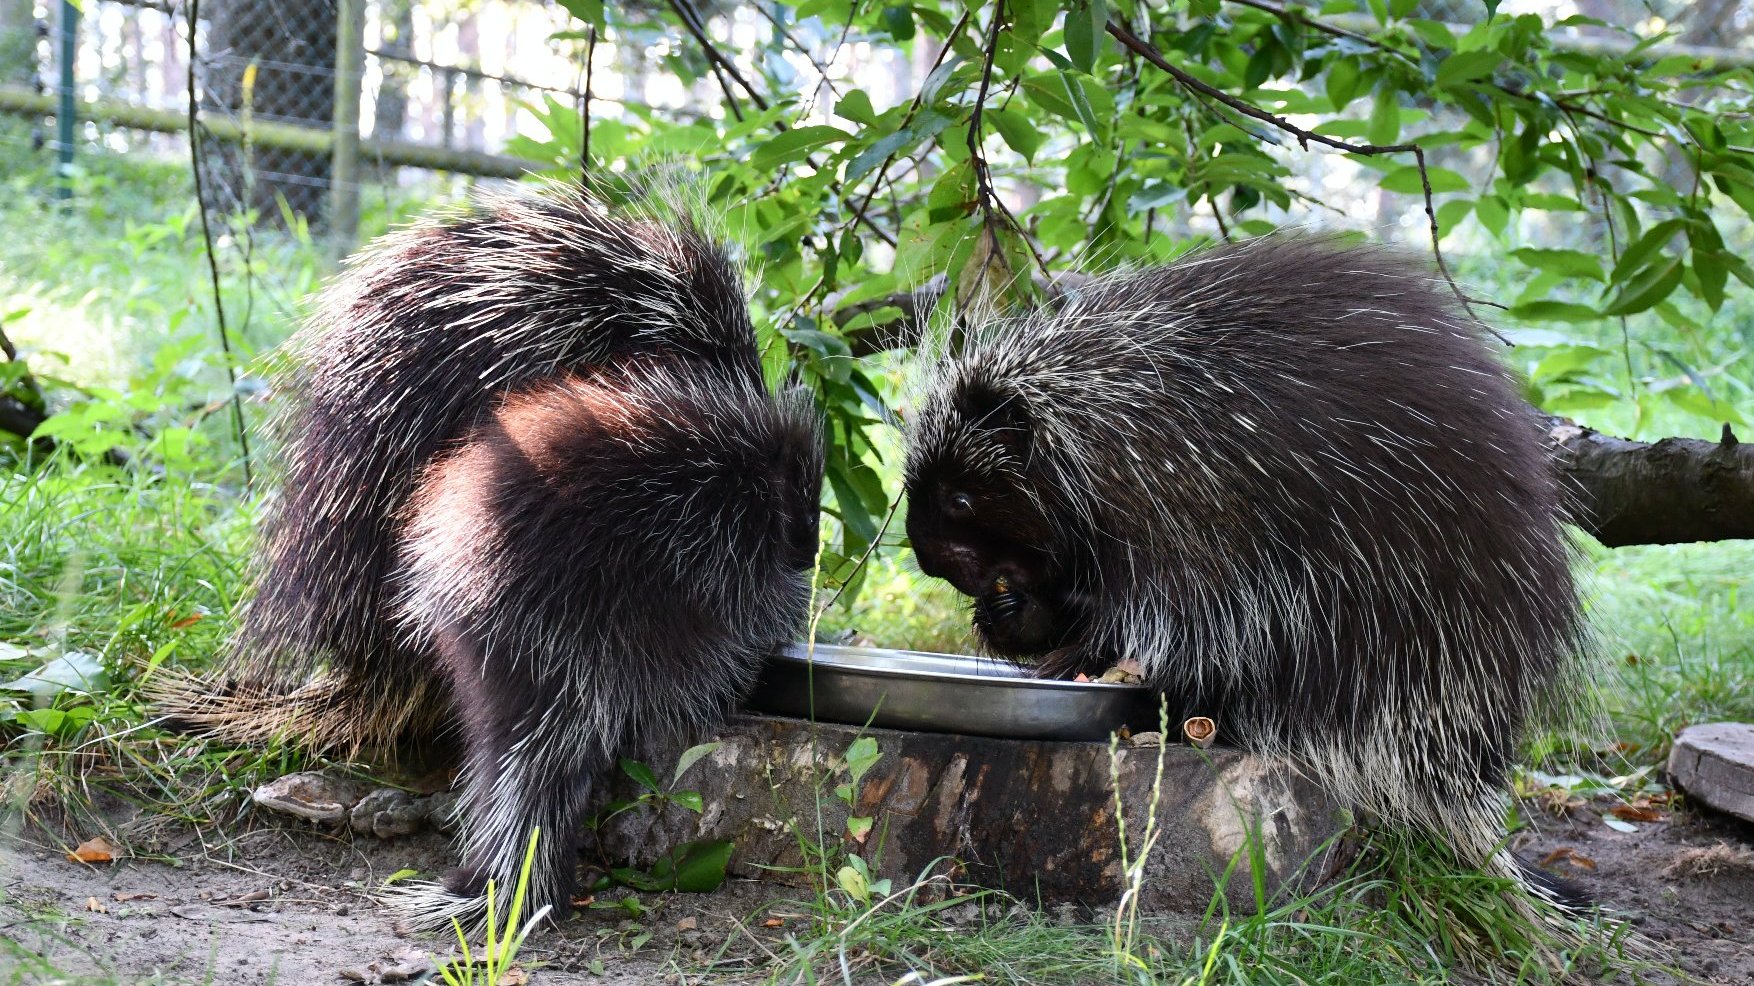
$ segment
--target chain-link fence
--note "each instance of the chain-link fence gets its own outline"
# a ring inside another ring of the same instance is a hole
[[[271,221],[287,208],[317,224],[350,225],[346,192],[366,183],[396,183],[402,167],[514,176],[528,165],[500,154],[529,105],[545,93],[576,102],[581,66],[574,46],[552,37],[569,27],[569,14],[557,4],[496,0],[460,4],[446,0],[174,0],[0,0],[0,112],[21,121],[0,131],[0,140],[25,141],[76,165],[78,148],[99,140],[113,148],[187,152],[192,24],[193,82],[203,140],[203,178],[210,206],[252,210]]]

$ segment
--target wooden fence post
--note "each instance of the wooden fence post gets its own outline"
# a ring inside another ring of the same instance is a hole
[[[337,259],[352,250],[357,237],[359,214],[359,182],[360,112],[364,57],[364,0],[337,0],[337,28],[334,84],[333,141],[329,219],[332,250]]]
[[[75,70],[78,51],[78,32],[79,8],[70,0],[62,0],[59,6],[57,55],[59,74],[59,109],[57,115],[58,180],[55,194],[58,199],[69,200],[72,195],[74,148],[76,116],[75,109],[77,99]]]

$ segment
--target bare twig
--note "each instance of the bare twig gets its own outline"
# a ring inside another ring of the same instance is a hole
[[[990,169],[982,148],[984,134],[982,122],[984,107],[990,88],[1000,31],[1007,14],[1005,0],[997,0],[992,11],[988,37],[984,52],[981,81],[969,121],[967,144],[976,181],[977,207],[982,212],[983,224],[993,248],[986,261],[990,263],[993,256],[997,256],[1001,267],[1008,267],[994,229],[996,213],[1013,230],[1029,249],[1039,269],[1046,275],[1047,264],[1021,224],[998,197],[992,183]]]
[[[876,233],[893,247],[897,240],[870,220],[868,212],[899,152],[888,154],[875,170],[864,199],[852,209],[852,215],[836,229],[836,237],[857,225],[862,225]],[[811,288],[797,297],[785,313],[776,320],[775,324],[786,324],[809,304],[826,282],[826,277],[820,277]],[[946,42],[939,50],[926,74],[927,78],[938,69],[952,49],[949,39],[958,36],[966,26],[970,15],[966,9],[948,34]],[[898,129],[904,129],[910,125],[923,104],[924,89],[914,95]],[[838,195],[843,190],[837,183],[834,187]]]
[[[875,550],[881,543],[901,504],[901,499],[897,498],[892,503],[878,532],[855,563],[853,567],[829,601],[818,609],[818,617],[827,612],[844,593],[847,587],[864,567]]]
[[[820,77],[820,85],[826,85],[832,94],[838,99],[842,94],[829,77],[828,70],[829,66],[818,60],[813,52],[790,32],[768,9],[766,4],[757,3],[750,6],[764,19],[799,53],[803,55]],[[805,114],[814,106],[814,91],[810,103],[806,104]]]
[[[220,277],[202,178],[201,137],[196,81],[197,49],[197,35],[200,0],[190,0],[188,7],[188,62],[186,74],[191,162],[196,203],[200,218],[215,308],[217,330],[225,359],[225,367],[230,387],[234,429],[241,453],[246,496],[253,487],[251,455],[237,381],[235,363],[225,316]]]
[[[581,144],[581,179],[588,179],[590,170],[590,150],[591,136],[594,58],[598,40],[596,24],[587,24],[587,40],[582,94],[580,98]]]
[[[716,47],[703,28],[695,19],[691,10],[679,0],[669,0],[669,6],[675,11],[685,27],[694,38],[710,62],[717,66],[746,92],[751,101],[762,111],[766,111],[770,106],[761,94],[740,72],[733,61]]]

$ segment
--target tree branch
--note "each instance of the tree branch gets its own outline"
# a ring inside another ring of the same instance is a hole
[[[1572,521],[1607,547],[1754,538],[1754,445],[1740,443],[1726,424],[1720,442],[1674,438],[1645,443],[1604,435],[1557,416],[1542,415],[1550,453],[1571,502]]]

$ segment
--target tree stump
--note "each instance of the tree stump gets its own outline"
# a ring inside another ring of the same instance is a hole
[[[1690,726],[1682,730],[1675,739],[1667,767],[1673,781],[1691,797],[1709,806],[1754,823],[1754,723],[1717,723]]]
[[[646,866],[669,847],[694,838],[732,841],[731,875],[803,883],[803,876],[775,870],[806,864],[799,842],[850,848],[871,863],[872,879],[890,878],[901,889],[927,872],[949,872],[962,882],[1003,890],[1030,902],[1113,906],[1126,888],[1116,807],[1117,782],[1129,858],[1137,859],[1152,810],[1152,791],[1162,753],[1161,795],[1155,804],[1155,843],[1145,866],[1138,904],[1148,913],[1204,913],[1233,858],[1237,862],[1223,889],[1233,906],[1254,909],[1252,859],[1259,859],[1272,894],[1321,877],[1327,868],[1318,855],[1344,825],[1344,813],[1317,787],[1288,767],[1232,749],[1120,745],[1113,758],[1104,743],[1029,741],[872,729],[744,715],[731,720],[713,737],[723,744],[686,773],[677,786],[704,796],[700,815],[673,806],[659,815],[629,811],[610,822],[601,834],[608,858]],[[847,835],[848,808],[833,791],[847,780],[843,754],[859,735],[875,738],[881,756],[861,780],[854,815],[873,817],[874,825],[861,844]],[[667,777],[677,749],[647,759],[661,777]],[[614,796],[628,799],[638,792],[624,777]]]

